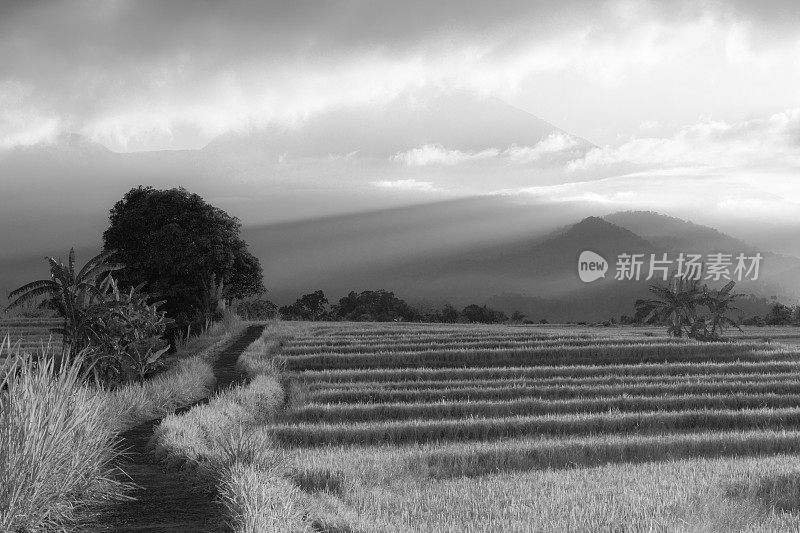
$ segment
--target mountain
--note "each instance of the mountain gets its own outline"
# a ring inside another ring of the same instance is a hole
[[[706,253],[725,250],[737,250],[743,253],[751,253],[755,251],[755,247],[710,227],[697,224],[677,218],[650,211],[627,211],[605,215],[604,220],[630,230],[668,250],[675,251]]]
[[[203,151],[219,154],[260,153],[278,159],[285,156],[291,158],[311,158],[338,155],[357,154],[361,157],[386,159],[400,152],[427,145],[432,145],[465,152],[477,152],[488,149],[504,149],[512,146],[532,147],[552,134],[562,134],[574,141],[574,145],[561,156],[575,158],[592,146],[588,141],[562,131],[550,123],[495,98],[482,98],[467,92],[453,92],[445,95],[401,96],[387,104],[367,106],[342,106],[297,122],[293,125],[269,125],[258,131],[227,134],[209,143]]]
[[[695,251],[703,249],[736,253],[743,248],[741,241],[712,229],[655,213],[617,213],[603,217],[585,216],[587,206],[546,203],[524,204],[507,197],[497,196],[440,202],[244,228],[242,234],[252,253],[260,259],[269,291],[266,296],[282,306],[307,292],[320,289],[334,302],[351,290],[386,289],[413,303],[441,304],[448,302],[460,307],[473,303],[486,303],[509,313],[518,309],[533,319],[547,318],[550,322],[603,320],[632,313],[635,300],[649,295],[646,265],[639,281],[614,280],[618,255],[676,253],[676,242]],[[738,283],[736,291],[766,297],[776,295],[790,303],[791,289],[800,277],[800,259],[765,252],[760,281]],[[46,276],[46,266],[40,256],[18,261],[0,262],[0,275],[6,282],[4,292],[34,277]],[[578,255],[587,250],[597,253],[609,263],[605,278],[586,284],[578,278]],[[766,303],[755,298],[742,304],[745,314],[765,313]],[[88,257],[93,250],[80,250],[79,259]]]
[[[561,205],[516,206],[501,197],[435,204],[248,229],[244,236],[263,263],[270,298],[284,305],[306,292],[321,289],[334,301],[351,290],[386,288],[415,303],[424,302],[439,305],[447,301],[461,307],[469,303],[488,303],[507,312],[519,310],[536,319],[545,317],[551,321],[594,321],[633,313],[634,300],[648,296],[647,263],[643,267],[640,281],[615,280],[616,261],[619,254],[676,254],[675,244],[692,245],[691,251],[701,251],[700,244],[716,251],[751,253],[752,247],[743,247],[741,241],[717,231],[654,213],[640,214],[642,230],[649,238],[607,220],[612,218],[636,228],[634,216],[585,217],[577,223],[565,225],[565,217],[575,216],[579,211],[559,212]],[[800,268],[800,259],[784,257],[781,264],[765,251],[760,281],[739,283],[738,291],[767,297],[776,294],[787,300],[794,279],[784,267]],[[584,284],[577,275],[578,256],[587,249],[604,257],[610,266],[605,278]],[[744,305],[746,313],[762,312],[764,302]],[[663,220],[673,225],[665,229],[655,223]]]
[[[758,247],[709,227],[654,212],[638,211],[628,211],[606,215],[604,219],[636,232],[667,251],[675,253],[698,253],[705,254],[719,252],[735,256],[741,253],[751,255],[758,251],[763,257],[762,263],[763,267],[757,282],[746,281],[739,284],[739,290],[767,295],[781,295],[785,298],[794,299],[800,295],[800,259],[792,255],[776,253],[762,247]]]

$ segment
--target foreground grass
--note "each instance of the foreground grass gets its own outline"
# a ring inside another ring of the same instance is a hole
[[[112,424],[108,423],[106,405],[81,383],[80,359],[55,370],[52,357],[38,362],[27,354],[14,354],[0,376],[0,424],[0,531],[33,531],[56,530],[72,522],[95,501],[121,497],[125,487],[114,479],[111,464],[115,457],[116,433]]]
[[[119,433],[144,421],[162,416],[178,407],[206,396],[215,379],[209,362],[218,350],[238,335],[242,328],[241,322],[231,318],[225,323],[214,326],[188,344],[172,369],[144,383],[130,384],[110,391],[88,387],[81,381],[79,360],[55,370],[52,355],[47,352],[32,356],[17,348],[11,354],[8,340],[0,349],[0,359],[8,359],[0,369],[0,508],[0,531],[44,531],[68,529],[103,502],[124,497],[128,485],[120,482],[112,463],[119,453],[116,447]]]

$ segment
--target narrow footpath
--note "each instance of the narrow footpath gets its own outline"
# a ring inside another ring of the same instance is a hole
[[[195,483],[176,472],[164,468],[149,456],[147,445],[160,418],[139,425],[122,434],[121,448],[128,451],[119,465],[137,487],[130,495],[136,500],[118,503],[95,518],[92,524],[87,524],[83,531],[144,532],[173,532],[182,533],[223,532],[227,530],[222,507],[215,499],[215,492],[203,484]],[[213,366],[217,382],[211,393],[244,382],[245,376],[236,370],[236,362],[240,354],[261,335],[264,325],[249,326],[234,343],[219,354]],[[184,412],[197,405],[208,402],[207,398],[175,412]]]

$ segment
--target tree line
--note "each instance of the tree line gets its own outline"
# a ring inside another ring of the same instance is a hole
[[[525,322],[525,316],[518,312],[513,313],[510,317],[503,312],[484,305],[472,304],[460,310],[449,304],[437,309],[432,309],[411,305],[390,291],[380,289],[359,292],[352,291],[332,305],[321,289],[301,296],[294,303],[280,307],[270,301],[263,298],[246,299],[238,303],[236,307],[237,314],[246,319],[257,320],[280,318],[284,320],[332,321],[423,322],[448,323],[480,323],[491,324],[511,322]]]

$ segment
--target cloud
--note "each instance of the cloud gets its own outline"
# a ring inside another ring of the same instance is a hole
[[[13,146],[51,137],[52,130],[73,130],[120,151],[200,147],[219,134],[243,130],[277,121],[291,123],[336,106],[380,102],[417,90],[470,90],[503,97],[531,94],[529,103],[548,111],[573,85],[595,99],[611,86],[618,92],[621,107],[643,88],[625,82],[639,75],[668,86],[679,72],[687,87],[700,97],[708,70],[727,87],[733,86],[725,65],[739,66],[753,84],[760,75],[770,75],[770,94],[750,96],[761,102],[795,97],[798,32],[796,4],[784,2],[735,3],[602,1],[593,3],[508,0],[488,3],[344,0],[333,2],[237,0],[221,3],[186,0],[97,0],[37,2],[14,0],[0,4],[0,85],[17,84],[28,88],[23,104],[0,102],[0,146]],[[740,85],[734,100],[754,92]],[[660,107],[658,94],[648,93]],[[767,69],[754,76],[751,68]]]
[[[490,148],[478,151],[463,151],[430,144],[397,153],[389,158],[390,160],[411,167],[417,167],[433,165],[452,166],[464,163],[485,160],[495,160],[503,163],[520,164],[525,164],[537,162],[548,156],[571,150],[579,145],[579,141],[575,137],[559,132],[555,132],[533,146],[524,146],[512,145],[502,150],[495,148]]]
[[[497,157],[499,151],[493,148],[475,152],[465,152],[458,150],[448,150],[443,147],[435,145],[428,144],[403,152],[399,152],[391,157],[392,161],[398,162],[410,167],[433,165],[455,165],[467,161],[484,159]]]
[[[540,161],[543,157],[572,149],[578,146],[579,142],[575,137],[562,133],[553,133],[532,147],[524,147],[514,146],[510,147],[503,152],[503,155],[508,158],[510,162],[520,164]]]
[[[374,181],[370,183],[377,188],[399,191],[432,192],[439,192],[444,190],[435,186],[433,182],[427,181],[421,181],[414,179],[401,179],[392,181],[388,180]]]
[[[592,149],[582,158],[571,161],[567,164],[567,171],[582,171],[628,164],[648,168],[661,168],[695,166],[728,168],[739,167],[779,166],[793,168],[800,167],[800,109],[791,109],[771,116],[765,119],[755,119],[732,123],[721,121],[707,121],[682,128],[670,137],[657,137],[635,138],[620,145]]]
[[[0,84],[0,149],[18,146],[28,146],[41,142],[54,140],[60,130],[60,119],[54,116],[49,116],[30,103],[31,95],[34,89],[19,83],[7,82]]]

